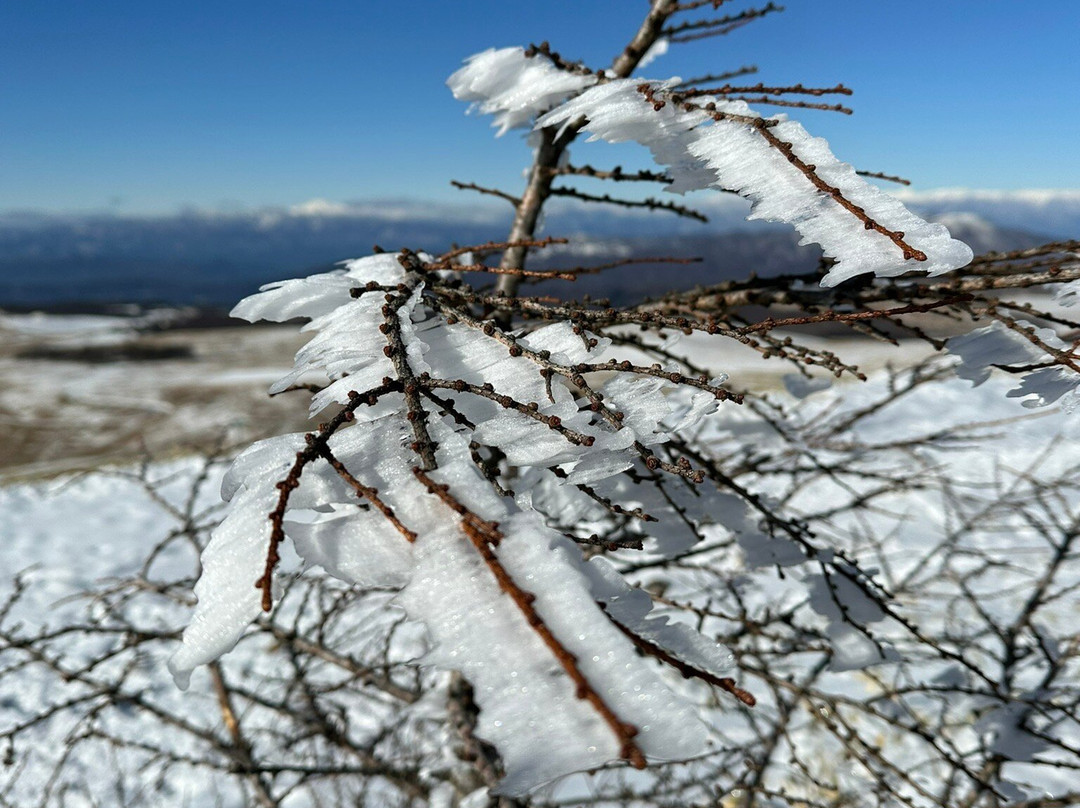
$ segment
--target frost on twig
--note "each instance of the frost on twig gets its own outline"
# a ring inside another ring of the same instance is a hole
[[[501,136],[511,129],[530,125],[537,114],[545,111],[566,98],[596,83],[597,76],[562,70],[546,58],[529,58],[521,47],[490,49],[474,55],[446,81],[456,98],[473,103],[481,113],[494,115],[493,125]]]
[[[948,340],[948,352],[960,358],[956,374],[978,386],[987,380],[995,368],[1021,376],[1020,384],[1008,392],[1006,396],[1021,398],[1023,406],[1030,408],[1046,406],[1061,400],[1067,410],[1075,409],[1080,402],[1080,357],[1077,353],[1077,345],[1067,346],[1051,328],[1037,328],[1029,322],[995,313],[996,319],[992,324]]]
[[[695,437],[695,428],[722,403],[744,400],[689,364],[650,365],[615,350],[626,326],[732,338],[767,355],[863,377],[828,351],[804,349],[770,333],[774,328],[833,321],[853,325],[958,306],[974,297],[966,290],[879,310],[814,309],[806,316],[741,324],[696,306],[666,310],[667,301],[625,309],[517,295],[517,283],[539,273],[524,269],[525,252],[552,243],[535,235],[540,210],[558,176],[590,173],[564,162],[565,147],[579,130],[608,141],[634,140],[649,147],[664,173],[641,173],[634,179],[667,181],[672,192],[711,188],[738,192],[753,201],[753,217],[790,223],[835,261],[821,282],[828,287],[864,272],[891,278],[913,271],[936,275],[967,264],[971,250],[867,183],[794,121],[760,116],[729,92],[821,93],[847,90],[763,87],[679,92],[680,84],[618,80],[619,71],[597,73],[564,60],[545,46],[478,53],[448,81],[456,96],[493,115],[500,131],[531,124],[542,128],[528,187],[520,197],[478,186],[515,204],[515,223],[509,241],[459,248],[437,257],[405,250],[352,261],[336,272],[272,285],[238,305],[233,314],[248,320],[306,318],[313,337],[272,392],[303,388],[312,374],[320,376],[310,409],[327,417],[314,431],[260,443],[239,457],[223,491],[235,504],[204,553],[198,609],[171,666],[178,682],[231,647],[261,610],[273,610],[284,548],[351,584],[395,590],[397,606],[428,629],[425,663],[462,672],[479,707],[475,735],[497,748],[505,775],[501,792],[518,795],[572,771],[698,755],[711,735],[697,717],[693,690],[672,686],[665,669],[723,691],[732,704],[753,705],[756,698],[728,675],[729,653],[688,625],[653,613],[654,598],[622,577],[635,565],[609,563],[601,554],[634,547],[646,553],[638,568],[737,544],[747,567],[815,565],[821,570],[803,578],[810,609],[826,620],[826,637],[839,647],[831,671],[868,666],[893,658],[866,624],[889,621],[915,631],[845,553],[817,546],[807,522],[777,514],[775,501],[744,486]],[[671,5],[654,8],[640,35],[653,42]],[[481,285],[491,275],[501,276],[494,291]],[[549,276],[574,280],[577,268]],[[498,268],[483,259],[502,251]]]
[[[551,525],[574,509],[585,526],[608,518],[634,522],[642,532],[659,520],[640,506],[644,502],[660,516],[659,529],[678,517],[680,498],[647,496],[634,481],[666,474],[677,480],[700,478],[687,462],[673,463],[657,455],[673,428],[689,428],[729,396],[718,382],[679,386],[682,377],[627,363],[596,361],[609,344],[567,321],[521,333],[506,331],[475,315],[470,288],[444,276],[451,260],[406,252],[355,260],[338,272],[272,285],[238,305],[234,313],[251,320],[308,317],[315,336],[298,354],[294,369],[273,387],[286,390],[314,371],[329,379],[313,397],[312,411],[338,410],[314,432],[262,441],[241,455],[226,479],[223,493],[234,505],[204,553],[198,608],[171,666],[178,682],[185,685],[192,670],[230,649],[261,609],[272,608],[275,569],[287,538],[304,561],[354,584],[401,589],[397,604],[427,627],[433,645],[425,661],[466,675],[480,707],[478,734],[498,748],[505,764],[504,792],[520,793],[568,772],[602,766],[616,759],[641,767],[647,759],[687,758],[702,751],[708,737],[692,706],[660,677],[661,662],[722,689],[748,704],[754,699],[724,675],[728,654],[686,626],[649,616],[650,602],[601,560],[585,561],[572,532],[568,537]],[[537,757],[531,750],[541,740],[547,752]]]
[[[901,203],[859,177],[853,168],[834,157],[823,139],[811,137],[801,125],[781,115],[764,119],[743,101],[694,95],[692,102],[672,88],[674,83],[642,83],[636,80],[618,80],[592,87],[537,120],[540,127],[582,125],[594,138],[612,142],[635,141],[650,148],[654,158],[673,178],[667,190],[679,193],[708,188],[736,191],[753,202],[751,217],[792,224],[803,236],[803,243],[817,242],[836,263],[821,281],[827,287],[863,273],[892,277],[913,270],[935,275],[966,265],[973,256],[968,246],[951,238],[943,225],[929,224],[908,211]]]

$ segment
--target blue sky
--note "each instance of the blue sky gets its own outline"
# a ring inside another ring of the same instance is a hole
[[[647,8],[644,0],[477,0],[384,3],[371,0],[226,0],[174,3],[125,0],[8,0],[0,5],[0,209],[107,210],[129,213],[170,212],[190,207],[224,210],[295,204],[309,199],[358,200],[393,198],[468,199],[447,185],[452,178],[517,189],[528,152],[517,132],[496,140],[484,119],[466,116],[443,83],[464,57],[483,48],[548,40],[564,55],[607,66]],[[649,77],[685,76],[757,63],[764,82],[853,86],[855,116],[799,112],[808,129],[829,139],[837,155],[863,169],[904,174],[920,188],[1080,188],[1080,63],[1074,38],[1080,29],[1080,3],[1057,0],[880,3],[863,0],[786,0],[787,10],[727,36],[678,47],[645,71]],[[643,164],[645,157],[629,146],[588,155],[596,164]],[[724,10],[745,8],[746,2],[734,0]]]

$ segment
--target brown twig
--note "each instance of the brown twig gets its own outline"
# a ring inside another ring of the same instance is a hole
[[[886,173],[859,170],[856,174],[864,177],[884,180],[906,186],[911,186],[911,181],[900,176],[885,174]]]
[[[301,476],[305,467],[319,457],[331,436],[343,425],[353,420],[355,410],[362,405],[372,406],[384,395],[402,390],[400,383],[387,379],[383,384],[362,394],[350,390],[349,401],[340,412],[329,421],[320,425],[317,433],[308,433],[305,437],[306,447],[297,452],[295,460],[286,477],[275,485],[280,493],[274,509],[269,515],[271,527],[263,575],[255,582],[255,587],[262,590],[262,611],[271,611],[273,600],[272,589],[273,573],[280,560],[279,548],[285,537],[283,523],[285,514],[292,491],[299,487]]]
[[[578,665],[577,657],[560,642],[534,607],[536,596],[520,587],[501,563],[494,551],[503,537],[497,526],[480,518],[462,505],[450,492],[448,486],[436,484],[422,469],[414,468],[413,473],[426,488],[462,517],[462,529],[490,570],[503,592],[510,596],[532,630],[536,632],[555,657],[575,685],[575,695],[578,699],[586,701],[598,712],[614,733],[620,744],[619,756],[637,769],[645,768],[646,760],[633,738],[639,733],[636,727],[620,719],[591,684]]]
[[[455,180],[451,180],[450,184],[454,187],[460,190],[471,190],[482,194],[494,196],[502,199],[508,202],[512,205],[516,206],[520,203],[520,199],[506,192],[497,189],[485,187],[471,182],[462,182]]]
[[[835,94],[851,96],[854,91],[842,84],[824,88],[806,87],[800,83],[786,86],[768,86],[761,83],[755,85],[735,86],[728,84],[719,87],[707,88],[694,87],[693,89],[678,90],[674,93],[680,100],[688,98],[703,96],[740,94],[738,95],[753,94],[775,95],[796,94],[815,96]]]
[[[344,481],[353,488],[358,496],[371,502],[380,512],[409,543],[416,542],[417,534],[402,523],[393,510],[381,498],[376,489],[365,485],[355,478],[344,465],[331,451],[327,445],[323,444],[319,448],[319,453],[335,470]]]
[[[599,604],[613,624],[618,628],[645,654],[653,657],[678,670],[684,678],[696,678],[718,687],[733,695],[746,706],[752,707],[756,705],[756,699],[749,691],[737,686],[734,679],[729,677],[720,677],[686,662],[660,646],[640,636],[610,615],[603,603]]]
[[[686,206],[668,201],[664,201],[651,197],[644,200],[630,200],[614,198],[607,194],[601,195],[588,194],[573,188],[559,187],[551,187],[548,192],[552,196],[559,196],[575,198],[587,202],[605,203],[628,208],[638,208],[659,211],[665,211],[706,223],[709,219],[703,214]]]

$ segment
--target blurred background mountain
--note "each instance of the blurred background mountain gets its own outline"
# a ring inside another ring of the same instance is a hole
[[[403,247],[433,251],[500,238],[507,230],[509,211],[487,205],[401,201],[338,203],[315,200],[298,206],[223,213],[196,211],[142,217],[102,213],[70,214],[19,212],[0,213],[0,307],[8,310],[101,311],[123,304],[226,309],[265,282],[328,270],[338,261],[367,254],[375,244],[392,251]],[[707,224],[645,212],[564,203],[549,214],[544,232],[572,240],[538,257],[535,266],[568,267],[645,256],[701,256],[701,264],[634,266],[581,278],[563,294],[609,297],[615,301],[744,276],[750,272],[767,275],[813,270],[821,254],[815,246],[801,247],[790,229],[745,220],[747,203],[733,196],[709,202],[703,210],[711,221]],[[953,235],[970,244],[975,252],[1018,249],[1080,233],[1080,191],[943,191],[897,193],[916,212],[947,225]]]

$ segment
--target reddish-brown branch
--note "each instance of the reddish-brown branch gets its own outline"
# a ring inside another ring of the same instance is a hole
[[[657,88],[648,82],[644,82],[635,88],[653,107],[656,112],[662,109],[670,102],[676,103],[685,111],[691,111],[698,110],[706,113],[716,121],[731,121],[745,124],[754,127],[772,127],[778,125],[780,121],[773,119],[765,118],[752,114],[742,114],[722,111],[717,109],[715,103],[711,102],[701,105],[680,99],[680,94]]]
[[[581,119],[559,129],[547,127],[540,130],[534,158],[520,203],[517,207],[508,241],[520,243],[504,252],[500,264],[503,268],[524,268],[529,248],[522,242],[535,236],[542,209],[549,196],[553,177],[550,170],[558,166],[568,146],[577,136],[585,120]],[[664,26],[677,7],[675,0],[655,0],[633,37],[613,62],[610,70],[605,74],[613,78],[625,78],[631,75],[648,51],[660,37]],[[520,277],[506,275],[499,279],[497,290],[507,296],[515,296],[520,285]]]
[[[524,50],[524,55],[529,58],[534,58],[538,55],[544,56],[556,67],[565,72],[581,75],[602,75],[603,71],[595,71],[589,68],[581,62],[577,62],[566,60],[558,53],[551,49],[549,42],[544,41],[538,44],[532,44]]]
[[[454,187],[460,190],[471,190],[483,194],[494,196],[504,200],[515,206],[520,203],[520,199],[506,192],[497,189],[485,187],[471,182],[462,182],[451,179],[450,184]]]
[[[442,271],[469,272],[502,275],[513,275],[543,279],[558,279],[570,281],[576,281],[578,276],[583,271],[531,270],[496,267],[480,264],[473,264],[463,265],[444,262],[442,263],[425,264],[418,267],[421,271]]]
[[[624,173],[620,165],[610,170],[601,170],[589,165],[578,166],[566,165],[549,169],[550,173],[557,176],[573,175],[619,182],[624,181],[641,181],[671,183],[674,179],[667,174],[645,170],[628,173]]]
[[[904,258],[910,260],[927,261],[926,254],[905,242],[903,232],[889,230],[867,215],[864,209],[846,198],[840,189],[828,183],[816,174],[815,167],[806,163],[795,154],[791,143],[781,140],[766,125],[758,124],[755,128],[772,147],[776,149],[816,187],[833,198],[835,202],[858,218],[867,230],[873,230],[889,238],[902,252]]]
[[[455,258],[470,252],[484,253],[517,248],[542,248],[557,244],[566,244],[569,240],[565,238],[546,237],[541,239],[527,238],[497,242],[491,241],[476,245],[457,247],[438,256],[435,263],[448,262]]]
[[[782,140],[771,131],[777,124],[778,120],[729,113],[718,110],[713,102],[700,105],[681,100],[680,94],[658,89],[647,83],[643,83],[636,88],[656,110],[662,109],[669,101],[676,103],[685,111],[701,110],[707,113],[716,121],[728,120],[747,124],[762,136],[770,146],[778,151],[819,190],[828,195],[839,205],[857,218],[867,230],[873,230],[886,236],[900,249],[906,260],[927,261],[927,255],[904,241],[904,233],[886,228],[870,217],[862,207],[847,199],[839,188],[828,183],[816,174],[816,166],[806,163],[795,153],[792,143]]]
[[[590,486],[578,482],[574,487],[615,515],[631,517],[647,522],[659,522],[657,518],[647,513],[640,507],[628,509],[599,494]],[[638,538],[615,545],[594,534],[586,539],[578,537],[572,537],[574,541],[607,547],[609,549],[618,549],[622,547],[630,547],[634,549],[642,549],[642,540]],[[570,475],[564,470],[556,466],[549,469],[557,478],[565,480]]]
[[[416,541],[417,534],[402,523],[392,508],[383,501],[375,488],[365,485],[358,480],[331,451],[327,445],[320,445],[319,453],[334,469],[344,481],[354,489],[358,496],[371,502],[405,539],[411,543]]]
[[[992,251],[976,256],[967,268],[968,272],[979,266],[998,264],[1003,262],[1045,257],[1060,254],[1075,253],[1080,250],[1080,240],[1069,240],[1049,243],[1030,248],[1006,252],[998,252]]]
[[[602,603],[599,604],[614,625],[622,631],[642,652],[659,660],[678,670],[684,678],[696,678],[729,692],[747,706],[752,707],[756,705],[756,698],[748,691],[736,685],[735,680],[729,677],[719,677],[707,671],[687,663],[660,646],[638,635],[611,616]]]
[[[728,96],[729,100],[743,101],[749,104],[759,104],[791,108],[838,112],[839,113],[849,115],[853,114],[853,110],[841,104],[831,104],[792,100],[788,100],[766,96]]]
[[[362,394],[350,390],[349,401],[342,410],[329,421],[320,425],[317,433],[305,434],[306,447],[296,453],[296,458],[286,477],[276,484],[279,494],[275,508],[268,516],[271,524],[271,528],[263,574],[255,583],[255,587],[262,590],[262,609],[269,612],[273,603],[272,588],[273,573],[280,560],[280,546],[284,539],[283,520],[292,491],[299,487],[301,475],[305,467],[320,456],[329,439],[340,427],[354,418],[354,411],[361,405],[373,405],[385,394],[402,390],[400,384],[388,379],[381,385]]]
[[[780,12],[785,9],[770,1],[765,6],[750,9],[734,14],[712,19],[692,21],[672,26],[663,30],[663,35],[673,43],[682,43],[715,36],[725,35],[753,21],[775,12]]]
[[[689,376],[677,371],[664,370],[659,364],[647,366],[632,363],[628,360],[617,360],[613,359],[603,363],[579,363],[574,368],[578,373],[610,371],[620,371],[660,378],[681,386],[692,387],[706,391],[712,394],[719,400],[728,400],[741,404],[743,400],[743,395],[731,392],[718,385],[710,383],[707,376],[697,377]]]
[[[468,508],[450,493],[449,486],[437,483],[422,469],[415,466],[412,470],[414,475],[427,489],[429,493],[434,494],[456,513],[462,517],[463,525],[468,525],[470,529],[486,537],[485,540],[496,547],[504,537],[497,522],[484,520]]]
[[[503,537],[494,524],[486,521],[470,511],[450,493],[448,486],[437,484],[422,469],[414,468],[413,473],[426,488],[462,517],[462,529],[486,564],[503,592],[510,596],[532,630],[536,632],[558,661],[575,685],[575,697],[588,702],[598,712],[614,733],[620,744],[620,757],[639,769],[647,765],[644,755],[633,739],[639,732],[635,726],[621,720],[598,693],[578,666],[578,658],[560,642],[534,607],[536,596],[519,586],[499,560],[493,549]]]
[[[758,67],[754,65],[746,65],[733,70],[720,73],[703,75],[684,80],[673,86],[673,89],[688,88],[703,84],[729,80],[735,78],[747,75],[752,75],[758,73]]]
[[[911,186],[911,181],[902,177],[879,172],[865,171],[856,171],[857,175],[869,178],[879,179],[907,186]]]
[[[675,94],[679,100],[701,96],[743,94],[749,94],[753,93],[771,95],[796,94],[815,96],[838,94],[850,96],[854,93],[851,89],[842,84],[838,84],[832,87],[824,88],[805,87],[802,83],[785,86],[768,86],[761,83],[755,85],[735,86],[728,84],[713,88],[702,88],[696,87],[692,89],[680,90]]]
[[[1075,373],[1080,375],[1080,357],[1071,351],[1060,349],[1051,345],[1039,337],[1036,329],[1032,326],[1023,324],[1019,321],[990,308],[983,313],[1002,323],[1004,326],[1053,358],[1053,364],[1067,368]]]
[[[559,187],[553,187],[549,189],[550,196],[561,196],[574,198],[587,202],[605,203],[628,208],[640,208],[672,212],[672,213],[706,223],[708,219],[705,215],[688,207],[671,202],[658,200],[650,197],[644,200],[630,200],[614,198],[607,194],[601,195],[588,194],[573,188]]]
[[[972,295],[961,295],[922,304],[911,304],[894,308],[844,313],[828,310],[812,315],[779,319],[770,318],[748,326],[734,329],[737,333],[744,334],[784,327],[831,322],[847,323],[891,317],[912,313],[922,313],[972,300]]]
[[[527,404],[518,401],[507,395],[498,393],[491,384],[477,385],[460,380],[447,380],[421,376],[417,381],[420,386],[426,389],[444,389],[463,392],[492,401],[504,408],[513,410],[524,416],[544,425],[563,436],[570,443],[587,447],[592,446],[595,441],[594,437],[563,426],[560,417],[539,412],[538,404],[531,402]]]
[[[711,6],[714,11],[731,0],[689,0],[686,2],[680,2],[674,7],[673,11],[678,12],[684,12],[698,9],[707,6]]]
[[[631,265],[650,264],[676,264],[685,265],[695,263],[701,263],[703,259],[699,257],[643,257],[639,258],[627,258],[596,265],[538,271],[534,273],[525,273],[544,277],[549,276],[558,277],[565,275],[597,274],[607,270]]]
[[[420,458],[424,469],[431,470],[437,467],[435,455],[436,446],[427,429],[427,412],[420,399],[415,375],[410,364],[401,332],[400,311],[413,290],[406,285],[396,294],[386,294],[382,313],[384,321],[380,329],[388,342],[383,351],[393,364],[397,378],[401,383],[407,409],[407,415],[414,437],[410,447]],[[398,259],[406,269],[413,269],[420,263],[414,252],[403,250]]]

